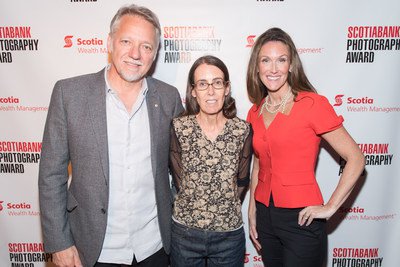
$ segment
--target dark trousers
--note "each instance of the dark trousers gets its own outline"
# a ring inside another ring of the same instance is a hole
[[[256,215],[257,219],[257,225],[258,239],[262,247],[261,254],[264,265],[270,267],[322,267],[326,256],[327,243],[326,224],[326,220],[316,219],[308,226],[299,226],[298,221],[298,215],[302,208],[291,209],[285,208],[276,208],[271,197],[271,202],[268,208],[264,204],[257,202],[256,205],[257,211]]]
[[[190,228],[173,221],[172,226],[171,255],[171,267],[227,267],[244,267],[245,245],[245,236],[243,227],[234,231],[224,232],[209,231],[205,230]]]
[[[168,267],[169,265],[169,258],[167,254],[165,252],[163,248],[162,248],[154,254],[143,260],[138,263],[134,257],[134,259],[131,265],[118,264],[106,263],[101,263],[97,262],[94,266],[95,267],[126,267],[130,266],[135,267]]]

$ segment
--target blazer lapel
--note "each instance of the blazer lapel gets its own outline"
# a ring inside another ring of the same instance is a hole
[[[159,139],[159,127],[158,127],[160,119],[160,97],[151,79],[152,78],[147,78],[148,92],[146,100],[148,112],[149,120],[150,131],[151,143],[151,161],[153,173],[154,177],[156,177],[157,169],[157,154],[158,156],[157,150]]]
[[[109,177],[109,170],[108,149],[107,128],[106,105],[106,87],[104,77],[104,69],[99,72],[96,80],[89,86],[88,95],[88,106],[94,134],[101,163],[106,184],[108,185]]]

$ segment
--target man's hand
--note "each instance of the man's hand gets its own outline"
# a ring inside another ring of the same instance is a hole
[[[83,266],[80,260],[78,252],[75,246],[72,246],[64,250],[53,253],[53,262],[56,266],[61,267],[83,267]]]

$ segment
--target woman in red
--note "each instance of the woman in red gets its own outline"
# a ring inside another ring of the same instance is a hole
[[[249,210],[249,217],[250,236],[257,249],[261,249],[264,264],[268,267],[302,267],[318,267],[323,264],[326,252],[326,220],[333,215],[350,194],[365,165],[364,157],[358,146],[342,125],[343,118],[337,115],[325,97],[318,95],[306,76],[294,43],[288,34],[278,28],[271,28],[260,36],[253,47],[247,73],[247,88],[249,97],[254,106],[249,110],[247,119],[251,124],[254,132],[253,145],[255,155],[251,179]],[[347,161],[341,177],[335,190],[328,201],[324,204],[321,192],[316,180],[314,171],[321,138],[325,139],[339,155]]]

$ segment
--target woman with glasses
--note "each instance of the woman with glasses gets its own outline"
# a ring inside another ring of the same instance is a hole
[[[250,124],[236,117],[236,109],[235,102],[231,95],[231,89],[227,67],[221,60],[213,56],[204,56],[195,61],[189,72],[186,94],[186,112],[181,116],[173,120],[171,130],[170,162],[174,184],[177,190],[177,194],[174,202],[172,232],[171,255],[171,267],[220,266],[234,267],[244,265],[245,247],[245,238],[241,210],[241,196],[249,182],[249,176],[252,152],[252,136]]]

